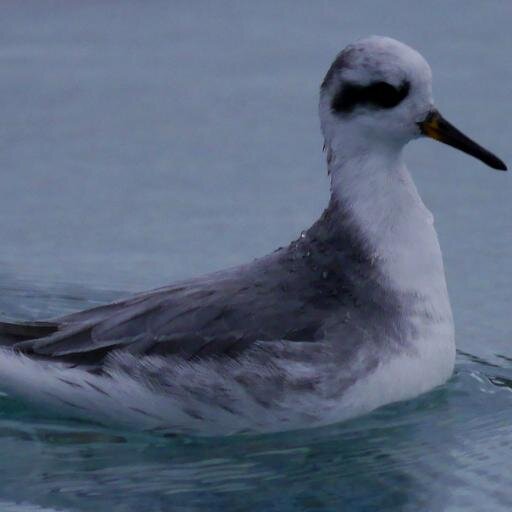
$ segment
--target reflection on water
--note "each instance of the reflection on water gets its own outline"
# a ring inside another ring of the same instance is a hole
[[[386,407],[368,416],[342,424],[311,430],[259,436],[238,436],[214,439],[153,436],[109,429],[89,423],[54,417],[46,417],[5,395],[0,397],[0,444],[2,451],[0,462],[0,496],[11,503],[23,501],[54,509],[131,511],[144,510],[241,510],[311,511],[318,510],[365,510],[372,511],[468,509],[505,510],[512,505],[510,466],[512,387],[512,360],[502,355],[490,361],[459,351],[455,374],[447,385],[415,400]],[[60,304],[60,312],[88,306],[119,296],[116,292],[95,293],[82,287],[68,287],[60,296],[58,287],[44,293],[25,288],[18,282],[5,289],[4,314],[19,314],[19,304],[25,304],[25,317],[35,317],[42,303]],[[9,295],[19,299],[7,308]],[[466,491],[477,488],[477,494]]]

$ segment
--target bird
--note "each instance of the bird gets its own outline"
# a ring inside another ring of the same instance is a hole
[[[410,46],[388,37],[370,36],[348,45],[335,58],[320,86],[319,115],[331,192],[329,202],[319,219],[287,246],[242,265],[182,281],[48,321],[4,321],[0,323],[0,389],[45,410],[108,425],[170,435],[220,436],[245,433],[267,433],[323,426],[357,417],[387,404],[410,399],[444,384],[452,375],[455,358],[455,334],[441,251],[431,213],[421,200],[403,157],[403,147],[415,138],[428,137],[457,148],[497,170],[507,170],[505,163],[452,126],[433,105],[431,68],[424,58]]]

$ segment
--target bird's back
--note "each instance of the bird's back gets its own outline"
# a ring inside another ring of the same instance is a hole
[[[367,331],[385,329],[398,306],[379,284],[378,270],[357,234],[340,220],[343,214],[338,205],[331,204],[319,221],[288,246],[249,264],[175,284],[110,304],[63,317],[51,322],[0,325],[5,343],[33,357],[53,358],[90,365],[101,365],[106,356],[113,351],[126,351],[132,354],[176,356],[186,359],[223,355],[232,357],[245,351],[256,341],[314,342],[331,341],[343,346],[343,332],[350,326],[354,340],[355,319],[363,313],[373,315]],[[350,346],[340,350],[352,350],[358,347]]]

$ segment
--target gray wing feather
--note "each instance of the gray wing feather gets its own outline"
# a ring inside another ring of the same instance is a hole
[[[329,339],[344,340],[347,329],[346,319],[366,318],[372,321],[352,321],[350,328],[361,330],[361,338],[373,337],[372,329],[393,329],[399,311],[398,306],[380,285],[378,270],[369,251],[338,204],[332,203],[317,223],[304,235],[287,247],[246,265],[137,295],[128,299],[59,318],[53,323],[16,325],[0,323],[0,343],[9,344],[22,351],[42,357],[75,359],[79,363],[86,362],[99,363],[113,350],[123,350],[140,354],[176,355],[184,358],[205,357],[216,355],[236,355],[257,342],[310,342]],[[343,349],[349,352],[354,348],[347,346]],[[362,316],[362,304],[366,312]]]
[[[68,358],[88,354],[100,359],[111,350],[126,350],[137,353],[166,355],[175,354],[185,358],[204,357],[222,354],[236,355],[258,340],[277,340],[292,336],[301,322],[297,315],[300,309],[300,302],[291,296],[283,301],[283,293],[272,279],[265,278],[262,268],[268,267],[268,261],[263,264],[259,261],[240,269],[235,269],[185,283],[170,288],[139,295],[127,300],[60,318],[49,331],[27,331],[26,339],[15,344],[16,349],[41,356]]]

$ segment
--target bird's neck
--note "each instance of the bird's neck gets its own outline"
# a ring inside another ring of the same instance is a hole
[[[349,222],[367,247],[379,267],[387,286],[405,295],[409,293],[424,296],[428,302],[434,303],[441,309],[449,309],[448,299],[441,253],[431,214],[423,203],[402,158],[402,147],[390,147],[386,150],[357,152],[337,151],[327,148],[328,164],[331,181],[332,202],[337,203],[345,224]]]

